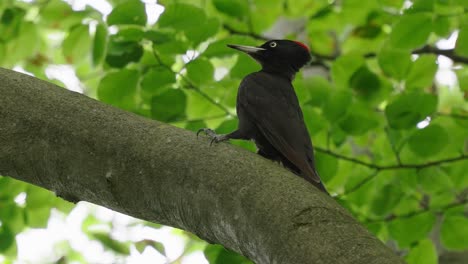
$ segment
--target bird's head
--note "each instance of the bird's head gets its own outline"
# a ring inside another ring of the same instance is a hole
[[[309,48],[301,42],[289,40],[270,40],[258,47],[228,44],[228,47],[242,51],[248,54],[262,65],[263,70],[271,72],[276,72],[289,74],[293,75],[311,59]]]

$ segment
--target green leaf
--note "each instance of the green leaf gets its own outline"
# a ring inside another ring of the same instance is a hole
[[[315,76],[306,79],[302,79],[302,86],[304,91],[300,91],[296,90],[299,98],[305,100],[305,99],[309,100],[305,103],[315,106],[321,107],[328,100],[329,96],[333,89],[333,87],[330,82],[321,76]],[[307,93],[307,95],[301,96],[299,94],[302,93]]]
[[[312,135],[318,134],[321,131],[327,126],[327,122],[323,115],[315,108],[310,105],[304,105],[302,108],[303,112],[304,120],[308,129],[309,133]]]
[[[338,170],[339,166],[339,164],[337,158],[324,154],[320,152],[316,152],[315,155],[316,166],[321,178],[324,182],[326,182],[332,179],[336,174]]]
[[[142,240],[135,243],[134,244],[139,253],[143,253],[143,252],[147,246],[153,247],[155,249],[161,254],[166,256],[164,244],[161,243],[153,240],[144,239],[146,240]]]
[[[354,104],[347,108],[347,114],[340,120],[338,124],[341,129],[351,135],[361,135],[378,126],[378,120],[379,118],[375,112],[364,104]]]
[[[413,13],[424,12],[432,12],[434,8],[435,2],[437,0],[412,0],[413,4],[409,10],[407,12],[411,14]]]
[[[14,7],[12,8],[8,8],[4,10],[0,18],[0,39],[3,43],[3,41],[8,41],[17,37],[19,34],[22,23],[26,14],[26,11],[20,8]]]
[[[142,40],[145,36],[146,34],[143,27],[138,25],[128,25],[130,26],[126,26],[120,27],[118,32],[115,36],[115,40],[121,42],[138,42]]]
[[[111,36],[107,50],[106,63],[110,65],[111,67],[122,68],[131,62],[135,62],[139,61],[143,54],[143,48],[140,43],[136,42],[121,42],[117,40],[116,36]]]
[[[40,21],[42,25],[46,25],[47,28],[60,29],[67,29],[74,25],[82,23],[83,20],[91,18],[96,20],[101,19],[102,15],[95,10],[90,8],[88,8],[82,11],[74,11],[71,6],[71,5],[66,2],[59,0],[50,0],[43,3],[40,8]]]
[[[27,193],[26,200],[26,207],[35,209],[33,208],[49,207],[53,203],[55,198],[56,198],[54,194],[48,190],[33,185],[29,185],[27,186],[26,195]]]
[[[398,97],[386,107],[385,112],[388,122],[391,127],[395,129],[406,129],[415,127],[417,123],[423,120],[428,116],[432,114],[436,111],[437,107],[437,98],[436,96],[419,92],[410,92],[402,94]]]
[[[17,195],[26,190],[26,183],[7,177],[1,177],[0,175],[0,201],[3,200],[13,200]]]
[[[5,43],[6,45],[6,54],[4,54],[6,58],[0,58],[0,62],[4,59],[13,66],[14,65],[18,65],[18,62],[25,60],[35,55],[39,51],[40,47],[40,41],[37,40],[41,38],[38,25],[28,21],[23,21],[21,25],[20,30],[18,36],[10,41]]]
[[[347,90],[335,90],[331,92],[329,97],[323,108],[323,113],[328,120],[332,123],[344,117],[348,110],[348,108],[352,101],[351,93]]]
[[[105,57],[107,45],[108,38],[107,37],[108,33],[107,28],[105,24],[101,23],[97,25],[94,37],[92,51],[92,61],[94,66],[100,65]]]
[[[364,99],[369,101],[377,95],[380,89],[380,82],[379,78],[375,73],[371,72],[367,66],[361,66],[350,78],[349,86],[356,92],[358,96]]]
[[[442,16],[436,16],[433,23],[433,32],[442,38],[448,38],[450,35],[452,31],[450,17]]]
[[[225,249],[223,246],[219,245],[207,245],[204,251],[205,256],[209,262],[209,263],[214,264],[225,264],[229,263],[244,264],[251,264],[253,263],[246,258],[232,251]]]
[[[163,92],[167,86],[173,84],[176,80],[174,72],[167,68],[162,66],[157,66],[151,68],[143,77],[141,84],[142,92],[148,95],[153,95]]]
[[[423,213],[407,218],[403,218],[397,219],[391,222],[388,227],[391,237],[395,239],[398,243],[400,247],[407,247],[414,242],[425,238],[431,230],[435,222],[435,216],[430,213]]]
[[[398,185],[388,184],[383,187],[375,194],[374,198],[371,203],[372,213],[378,216],[385,216],[389,215],[396,206],[397,206],[401,199],[403,194]]]
[[[187,76],[194,84],[198,86],[199,85],[209,83],[213,81],[214,73],[214,68],[210,61],[206,59],[200,58],[198,58],[188,63],[186,68],[187,70]]]
[[[435,193],[449,190],[453,187],[452,183],[446,172],[439,167],[435,166],[430,166],[432,167],[427,167],[417,171],[419,185],[422,186],[423,190],[429,193]]]
[[[135,70],[129,70],[125,69],[118,71],[109,73],[103,78],[99,84],[97,93],[99,100],[112,105],[126,110],[130,110],[135,109],[136,101],[136,94],[137,86],[139,78],[139,72]]]
[[[173,40],[174,40],[174,35],[172,32],[168,32],[153,30],[149,30],[144,33],[145,40],[146,39],[147,39],[153,42],[153,44],[160,44],[169,42]]]
[[[216,128],[216,132],[219,134],[226,134],[232,132],[238,128],[238,119],[227,119]]]
[[[73,26],[68,35],[63,42],[62,46],[63,48],[63,54],[68,62],[76,63],[86,58],[91,46],[91,38],[89,34],[89,30],[88,25],[78,24],[80,25]]]
[[[385,74],[398,80],[404,79],[408,72],[412,63],[411,60],[411,55],[410,51],[403,50],[394,48],[387,48],[389,47],[383,49],[378,53],[377,57],[379,65],[382,70]]]
[[[404,14],[399,21],[395,24],[389,37],[390,43],[394,47],[408,50],[417,48],[425,44],[432,30],[432,14],[420,12],[421,13],[414,13]]]
[[[167,5],[164,13],[160,17],[157,24],[162,28],[172,28],[178,31],[184,32],[189,41],[197,44],[218,32],[219,24],[218,19],[212,18],[207,18],[204,11],[200,8],[188,4],[178,3],[172,3],[174,4]]]
[[[50,218],[51,208],[44,205],[45,206],[39,207],[27,207],[24,212],[25,212],[25,221],[28,226],[32,228],[45,228],[47,225],[49,218]]]
[[[442,224],[441,231],[441,241],[444,246],[448,249],[459,250],[468,250],[468,218],[460,213],[460,215],[454,214],[446,214]]]
[[[463,91],[468,91],[468,68],[464,67],[463,68],[456,70],[455,73],[456,73],[459,84],[460,89]]]
[[[151,243],[149,245],[155,249],[160,253],[163,255],[166,255],[165,247],[164,244],[156,241],[151,241]]]
[[[116,5],[108,17],[107,21],[109,25],[133,24],[142,25],[142,26],[146,25],[147,19],[144,2],[139,1],[129,0]]]
[[[424,128],[418,130],[409,138],[408,142],[410,149],[416,154],[422,157],[429,157],[434,155],[442,151],[447,145],[449,140],[449,136],[446,130],[442,127],[438,125],[432,125],[432,124]]]
[[[428,239],[423,239],[425,240],[420,241],[417,246],[413,247],[409,253],[405,258],[408,264],[437,264],[438,262],[438,256],[435,247],[432,242],[432,241]]]
[[[92,237],[100,242],[107,248],[117,253],[124,255],[128,255],[130,254],[130,250],[129,245],[128,243],[121,242],[114,239],[110,237],[111,236],[107,233],[94,233],[93,232]]]
[[[7,225],[4,224],[0,226],[0,252],[2,252],[6,251],[15,244],[15,234],[11,232]]]
[[[16,234],[20,232],[24,229],[25,225],[24,208],[20,207],[11,199],[10,202],[0,201],[0,208],[1,206],[0,215],[0,221],[3,225],[7,225],[10,231]]]
[[[460,29],[456,43],[455,49],[455,53],[458,55],[463,56],[468,56],[468,25],[462,25],[460,28]]]
[[[221,0],[213,0],[213,4],[218,11],[229,16],[241,19],[245,18],[249,12],[248,2],[246,1],[241,1]]]
[[[193,90],[194,89],[185,90],[187,97],[187,107],[186,112],[188,119],[202,119],[208,116],[215,116],[225,114],[225,112],[213,103],[208,100],[198,92]]]
[[[414,63],[406,79],[406,87],[410,89],[413,88],[423,88],[430,87],[433,83],[434,78],[438,67],[436,63],[436,59],[437,59],[435,55],[421,55]]]
[[[179,3],[175,3],[169,5],[165,7],[165,11],[160,17],[157,24],[161,27],[169,27],[181,31],[189,30],[195,27],[199,26],[198,22],[202,22],[206,17],[202,9],[199,8],[192,5]]]
[[[178,89],[167,89],[165,92],[155,96],[153,96],[151,103],[151,113],[153,118],[165,122],[172,122],[185,117],[185,113],[187,100],[185,94],[182,90]]]
[[[243,79],[245,76],[253,72],[260,70],[260,65],[254,60],[248,56],[244,54],[239,54],[238,59],[237,57],[237,62],[231,70],[229,75],[233,78]]]
[[[468,177],[466,177],[466,173],[468,170],[468,162],[459,162],[452,164],[452,165],[445,168],[447,170],[447,174],[453,183],[454,186],[457,191],[463,191],[468,188]]]
[[[364,64],[364,60],[362,56],[354,55],[344,55],[339,57],[334,62],[331,68],[331,73],[332,79],[335,84],[336,88],[347,88],[349,83],[350,79],[357,70]]]

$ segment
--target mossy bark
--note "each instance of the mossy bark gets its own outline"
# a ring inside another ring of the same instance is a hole
[[[197,138],[194,133],[117,109],[77,93],[71,92],[50,83],[10,70],[0,69],[0,174],[44,187],[71,201],[88,201],[139,218],[187,230],[210,242],[221,244],[248,257],[257,263],[364,263],[393,264],[402,262],[397,256],[364,228],[344,209],[331,198],[322,193],[305,181],[277,165],[257,155],[225,143],[210,145],[206,137]]]

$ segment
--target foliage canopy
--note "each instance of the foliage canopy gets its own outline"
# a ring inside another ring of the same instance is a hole
[[[83,93],[119,108],[194,131],[202,127],[211,127],[221,134],[236,129],[235,104],[238,83],[245,75],[260,68],[252,59],[226,47],[227,43],[257,45],[270,38],[288,38],[300,40],[310,44],[313,60],[296,78],[294,83],[316,151],[318,169],[329,190],[337,196],[337,200],[352,213],[378,237],[396,250],[410,263],[438,263],[438,257],[448,251],[468,251],[468,220],[466,212],[468,200],[468,0],[387,0],[383,1],[269,0],[242,1],[212,0],[159,1],[165,10],[157,20],[154,15],[156,4],[131,0],[108,0],[112,7],[105,12],[89,6],[78,10],[62,0],[27,1],[0,1],[0,63],[2,67],[20,69],[68,88],[82,89]],[[0,181],[0,253],[7,259],[13,260],[17,254],[15,236],[26,228],[45,227],[53,207],[68,213],[74,206],[57,199],[48,191],[3,177]],[[90,238],[103,244],[106,249],[120,256],[129,254],[130,242],[114,239],[109,233],[95,232],[90,226],[103,222],[91,215],[83,223],[83,230]],[[217,246],[206,246],[194,238],[187,245],[185,253],[202,249],[210,263],[243,263],[248,261]],[[79,81],[77,88],[50,72],[51,65],[71,65]],[[154,241],[139,241],[132,244],[140,251],[149,245],[165,255],[163,245]],[[71,248],[64,255],[71,260],[85,261],[82,255]],[[253,144],[246,142],[232,143],[253,150]],[[24,205],[14,201],[21,194],[27,195]]]

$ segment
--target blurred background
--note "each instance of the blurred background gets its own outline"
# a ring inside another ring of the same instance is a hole
[[[312,61],[296,77],[294,83],[316,151],[318,171],[332,195],[375,235],[409,263],[468,263],[468,0],[238,0],[194,0],[162,1],[144,0],[1,0],[0,5],[0,66],[31,75],[131,112],[193,131],[209,126],[219,133],[232,132],[237,126],[235,103],[238,85],[244,76],[261,68],[252,59],[225,46],[229,44],[259,45],[271,38],[286,38],[302,41],[311,47]],[[84,202],[75,205],[57,198],[54,193],[0,175],[0,263],[252,263],[218,245],[210,245],[187,232],[136,219]],[[232,144],[255,151],[254,144],[232,140]]]

